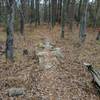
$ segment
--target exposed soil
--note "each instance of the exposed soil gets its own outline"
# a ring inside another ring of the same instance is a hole
[[[98,93],[96,89],[93,85],[92,82],[92,78],[91,74],[87,71],[83,65],[84,62],[87,62],[99,68],[100,66],[100,42],[96,41],[96,37],[97,33],[92,31],[93,30],[88,29],[86,41],[82,44],[80,44],[78,34],[79,33],[75,28],[74,30],[76,31],[71,32],[66,29],[65,35],[65,39],[60,39],[60,30],[59,26],[57,26],[51,31],[50,32],[49,27],[45,26],[41,26],[36,29],[31,29],[27,27],[25,31],[25,38],[24,38],[17,32],[14,36],[14,48],[15,56],[14,54],[15,61],[13,64],[9,63],[6,63],[5,56],[4,54],[0,55],[0,97],[4,100],[14,100],[14,98],[16,98],[15,100],[100,100],[99,94]],[[48,69],[41,69],[38,64],[34,53],[35,49],[38,45],[38,44],[43,43],[45,39],[48,39],[56,45],[54,46],[61,48],[62,52],[64,56],[63,62],[59,62],[56,67]],[[14,97],[10,97],[6,94],[6,90],[13,87],[21,87],[26,89],[26,93],[24,96]],[[0,45],[2,45],[3,49],[5,48],[5,32],[1,32],[2,37]],[[27,49],[28,51],[28,55],[23,55],[23,50],[24,50]]]

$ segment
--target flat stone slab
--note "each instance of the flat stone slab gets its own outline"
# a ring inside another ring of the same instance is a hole
[[[7,92],[8,96],[12,97],[17,96],[21,96],[25,95],[25,88],[11,88],[7,90]]]

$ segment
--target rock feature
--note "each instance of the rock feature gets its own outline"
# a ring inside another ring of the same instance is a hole
[[[37,45],[36,52],[37,57],[38,55],[39,60],[39,64],[42,68],[49,69],[53,67],[57,67],[58,63],[59,65],[59,59],[61,61],[64,57],[62,53],[60,48],[56,48],[54,44],[52,43],[49,42],[51,41],[44,41],[46,42]]]
[[[8,96],[12,97],[17,96],[21,96],[25,95],[25,89],[23,88],[11,88],[7,90],[7,92]]]

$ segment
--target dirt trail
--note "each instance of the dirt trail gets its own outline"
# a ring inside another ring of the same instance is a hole
[[[52,32],[50,32],[44,28],[39,30],[34,31],[34,34],[28,35],[28,32],[26,36],[27,37],[25,41],[26,41],[25,46],[24,43],[20,41],[17,35],[15,41],[15,45],[17,48],[15,49],[16,57],[15,55],[16,61],[13,65],[4,63],[4,61],[0,60],[0,97],[4,100],[11,100],[12,97],[7,96],[5,93],[6,89],[8,89],[14,87],[21,87],[26,88],[26,95],[17,97],[16,96],[17,100],[100,100],[95,88],[93,87],[92,82],[91,84],[92,79],[91,75],[83,68],[83,62],[87,62],[91,63],[95,65],[99,65],[100,58],[100,45],[95,43],[97,42],[93,39],[95,35],[90,33],[87,37],[86,42],[82,45],[84,46],[80,46],[78,39],[78,35],[75,33],[66,32],[66,35],[64,40],[60,40],[58,32],[59,32],[59,28],[56,28],[56,33],[54,29]],[[38,56],[37,58],[35,54],[34,56],[35,47],[43,45],[44,41],[50,41],[55,44],[55,47],[60,48],[64,56],[64,58],[63,62],[56,63],[56,67],[52,67],[49,69],[41,69],[38,63]],[[27,48],[29,53],[28,55],[24,56],[23,55],[23,51],[22,53],[23,48]],[[2,55],[1,59],[4,58]]]

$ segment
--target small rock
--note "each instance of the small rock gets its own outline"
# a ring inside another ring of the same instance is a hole
[[[45,49],[47,49],[51,50],[55,47],[48,41],[47,40],[44,44]]]
[[[44,44],[43,43],[39,43],[37,46],[40,48],[43,48],[44,50]]]
[[[12,89],[8,89],[7,92],[8,96],[13,96],[11,97],[18,96],[25,95],[25,89],[23,88],[10,88]]]
[[[40,52],[42,51],[38,52],[37,54],[39,57],[43,57],[44,56],[49,54],[47,53],[49,52],[45,51]]]
[[[61,49],[59,48],[55,48],[53,52],[52,50],[53,55],[57,57],[58,58],[64,58],[64,56],[61,52]]]
[[[28,50],[26,49],[23,50],[23,55],[28,55]]]

